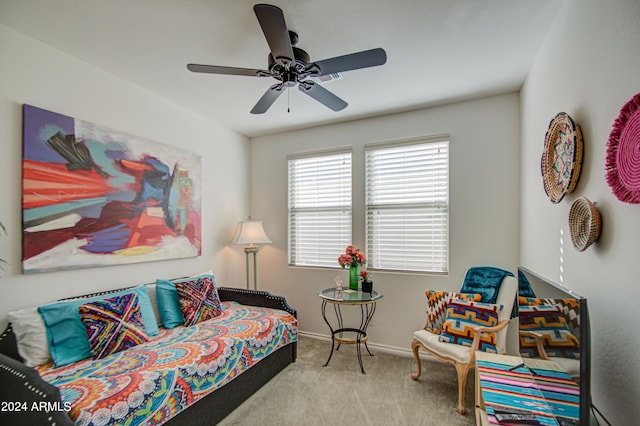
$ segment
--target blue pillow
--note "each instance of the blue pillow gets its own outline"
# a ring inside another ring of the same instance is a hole
[[[178,295],[175,285],[172,281],[160,279],[156,279],[156,291],[159,314],[164,327],[168,329],[172,329],[184,323],[184,318],[180,308]]]
[[[104,295],[58,302],[38,307],[38,311],[42,317],[46,327],[48,344],[56,368],[65,365],[91,357],[91,350],[85,328],[81,320],[78,310],[81,305],[95,301],[130,293],[135,293],[138,297],[141,312],[147,335],[152,336],[158,334],[158,327],[150,300],[147,293],[146,287],[143,285],[138,287]]]

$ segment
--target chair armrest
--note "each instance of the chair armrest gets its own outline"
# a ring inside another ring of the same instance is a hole
[[[6,404],[0,412],[0,424],[23,425],[58,425],[70,426],[75,424],[66,413],[70,407],[62,402],[60,392],[56,387],[41,379],[37,371],[3,354],[0,354],[0,397],[0,401]]]
[[[509,323],[509,320],[504,320],[500,322],[495,326],[490,327],[479,326],[473,327],[473,339],[470,350],[472,361],[475,357],[475,353],[478,349],[480,341],[481,334],[488,332],[496,332],[506,328]]]
[[[548,360],[549,358],[544,348],[544,340],[543,335],[537,332],[529,330],[519,330],[519,335],[523,337],[529,337],[534,339],[539,354],[541,359]]]

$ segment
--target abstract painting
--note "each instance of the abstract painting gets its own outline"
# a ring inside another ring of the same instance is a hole
[[[67,116],[25,104],[23,110],[23,272],[29,273],[200,256],[201,252],[201,158],[196,154]]]

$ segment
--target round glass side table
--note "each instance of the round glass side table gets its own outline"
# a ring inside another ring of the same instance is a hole
[[[355,344],[359,363],[362,373],[366,374],[362,364],[361,344],[363,344],[370,356],[373,356],[367,345],[367,328],[372,319],[376,309],[376,303],[384,296],[382,292],[374,290],[371,293],[346,289],[333,288],[326,288],[317,292],[317,296],[322,299],[321,312],[324,320],[327,324],[331,332],[332,344],[330,353],[324,367],[328,366],[334,351],[339,349],[341,343],[350,344]],[[361,315],[361,321],[359,327],[345,327],[342,316],[341,309],[342,305],[351,305],[360,307]],[[337,327],[334,328],[328,318],[326,313],[328,304],[332,304],[334,309],[337,321]],[[354,333],[354,338],[345,338],[344,333]]]

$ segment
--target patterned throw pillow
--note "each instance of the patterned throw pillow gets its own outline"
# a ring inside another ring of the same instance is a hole
[[[450,298],[456,298],[473,301],[481,301],[481,294],[459,293],[443,291],[427,290],[426,289],[425,294],[427,296],[428,302],[426,313],[427,313],[427,322],[425,330],[435,334],[440,334],[445,317],[447,304]]]
[[[518,302],[520,306],[547,305],[557,306],[563,314],[568,327],[571,332],[574,336],[579,336],[580,332],[580,309],[578,300],[571,298],[558,299],[552,298],[541,298],[519,297]]]
[[[188,326],[217,317],[222,314],[222,309],[217,291],[215,287],[215,283],[212,276],[203,276],[192,280],[188,280],[177,282],[175,284],[178,295],[181,310],[184,317],[184,325]]]
[[[471,347],[474,335],[473,328],[478,326],[491,327],[496,326],[499,321],[498,317],[503,305],[500,305],[456,299],[451,299],[446,310],[446,315],[441,333],[439,337],[439,341],[449,343],[453,343]],[[490,352],[497,353],[496,342],[497,337],[496,333],[488,332],[482,332],[480,339],[479,350]]]
[[[564,313],[557,305],[526,305],[520,307],[519,313],[520,325],[520,330],[534,331],[543,335],[543,344],[546,354],[552,357],[575,358],[579,358],[579,354],[580,344],[578,338],[573,335],[568,328]],[[525,336],[520,336],[520,350],[521,356],[530,357],[540,357],[534,338]]]
[[[78,310],[81,320],[85,327],[93,358],[98,359],[103,358],[109,355],[143,343],[149,340],[141,314],[137,295],[133,292],[118,296],[99,300],[79,306]]]

